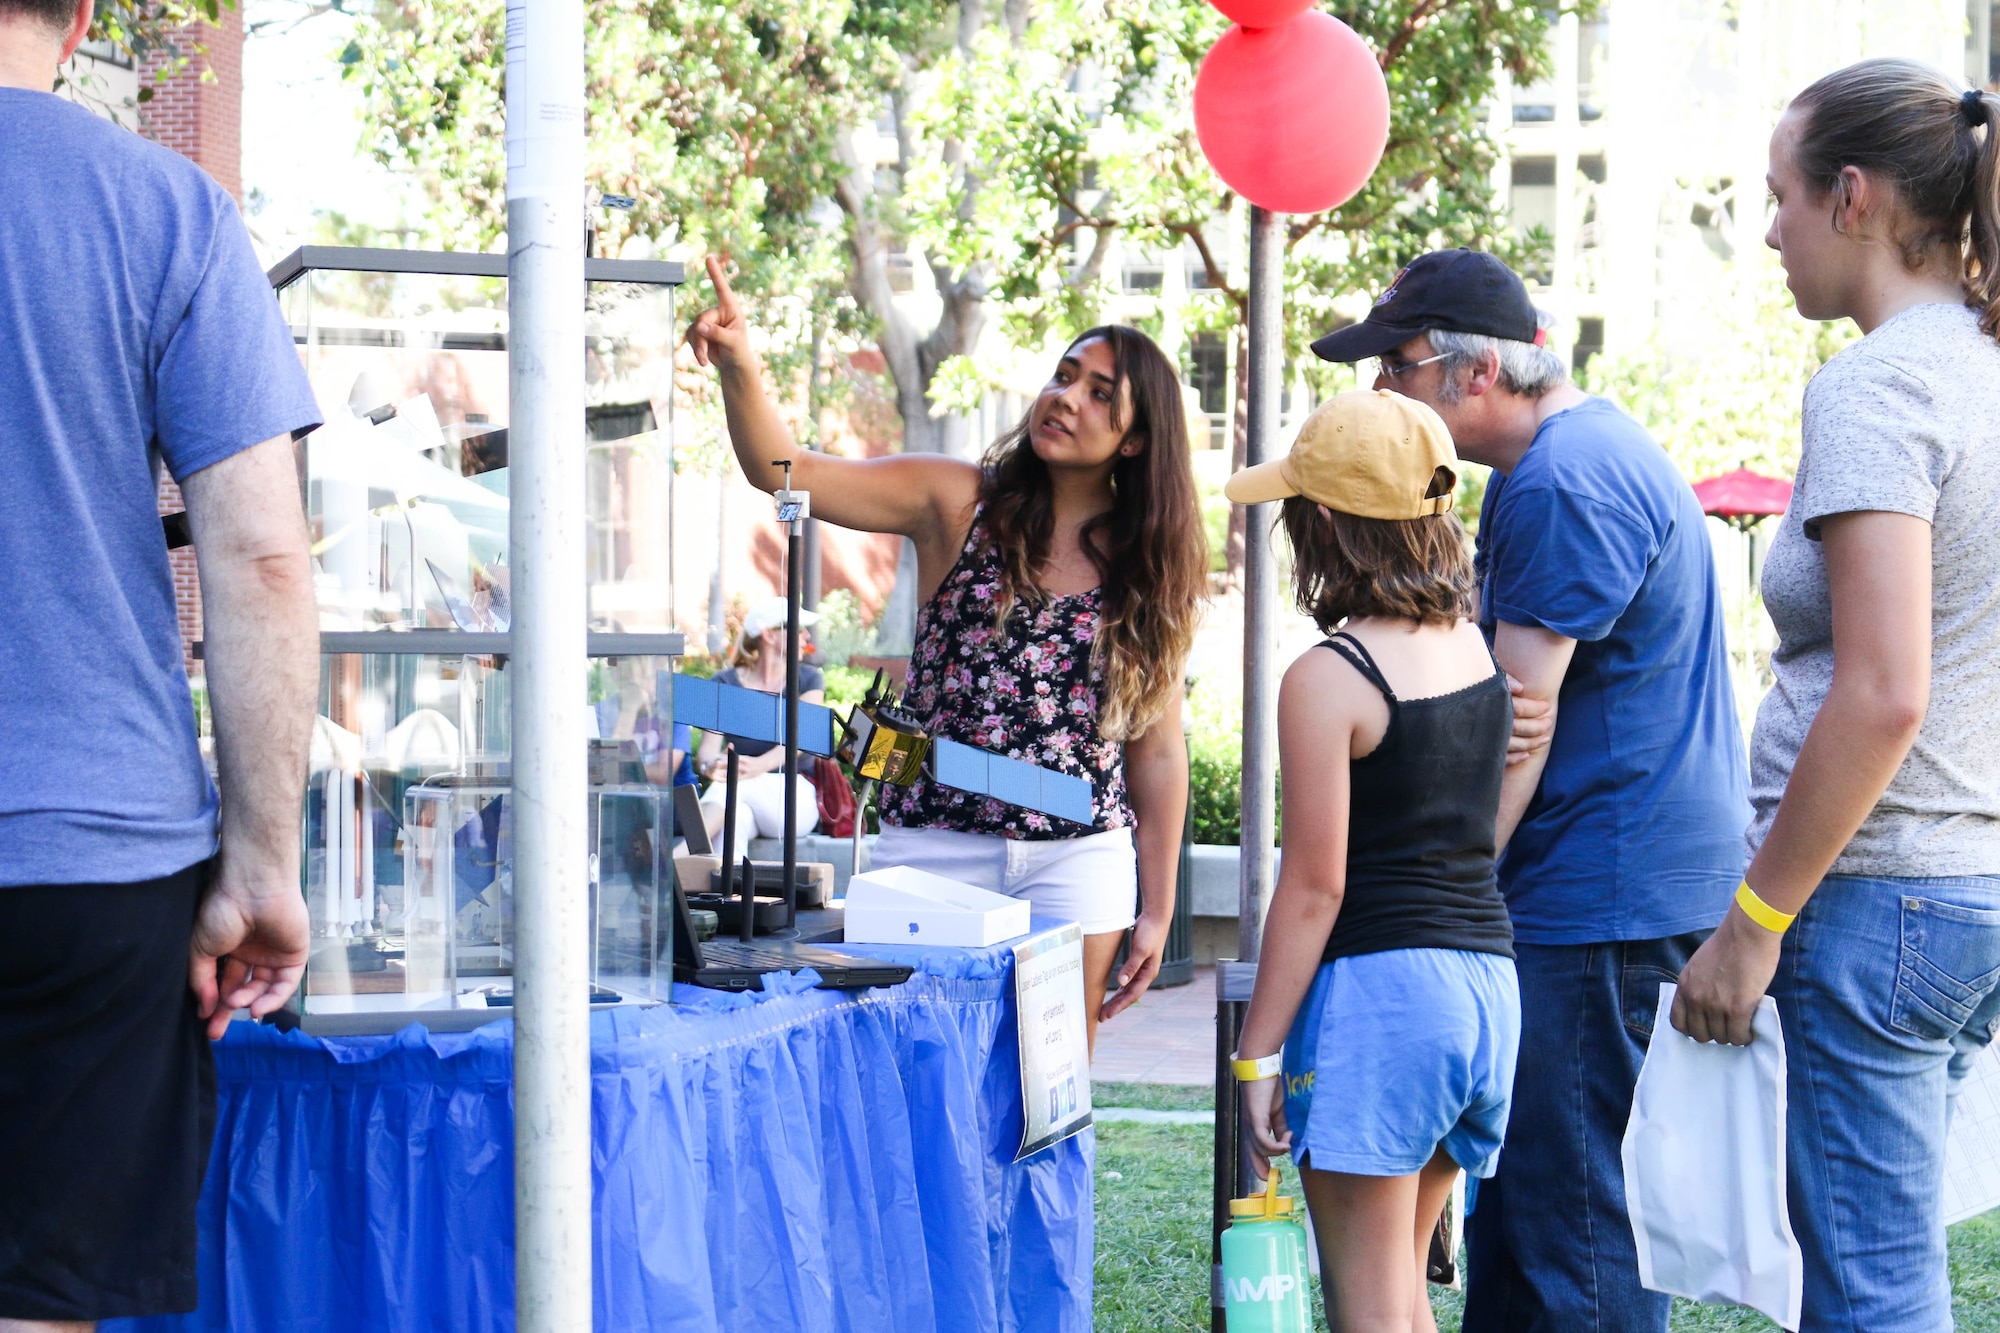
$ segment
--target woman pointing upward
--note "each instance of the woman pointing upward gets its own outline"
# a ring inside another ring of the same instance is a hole
[[[1087,827],[931,783],[883,790],[876,864],[914,866],[1032,902],[1037,914],[1077,921],[1084,932],[1089,1029],[1139,998],[1157,972],[1171,917],[1189,779],[1180,712],[1184,670],[1204,589],[1207,555],[1196,503],[1180,383],[1172,363],[1148,337],[1126,326],[1102,326],[1083,333],[1066,349],[1023,420],[990,447],[982,464],[926,453],[857,461],[798,449],[768,395],[741,308],[715,257],[706,262],[719,304],[697,316],[687,337],[699,361],[718,369],[733,448],[751,484],[773,491],[788,460],[794,487],[811,492],[815,516],[847,528],[904,535],[915,544],[922,597],[905,703],[931,733],[1083,778],[1092,783],[1094,823]],[[1132,930],[1130,954],[1109,999],[1111,965],[1126,930]]]

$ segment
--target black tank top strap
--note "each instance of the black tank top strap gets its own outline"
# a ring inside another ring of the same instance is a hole
[[[1342,631],[1322,641],[1321,645],[1334,651],[1341,656],[1382,693],[1393,708],[1400,702],[1367,649],[1354,637]]]

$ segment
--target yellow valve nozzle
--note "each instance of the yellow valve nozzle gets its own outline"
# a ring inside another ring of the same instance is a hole
[[[1293,1216],[1296,1200],[1278,1193],[1279,1173],[1275,1163],[1271,1163],[1267,1169],[1267,1178],[1264,1190],[1257,1194],[1230,1200],[1231,1216],[1237,1218],[1268,1220]]]

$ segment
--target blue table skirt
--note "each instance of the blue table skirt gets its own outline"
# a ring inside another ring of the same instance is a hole
[[[867,947],[922,969],[904,986],[861,992],[809,991],[790,978],[778,993],[734,995],[677,987],[680,1005],[598,1013],[592,1023],[596,1327],[601,1330],[829,1331],[1086,1330],[1091,1326],[1094,1140],[1088,1131],[1016,1165],[1022,1120],[1010,947],[973,951]],[[464,1333],[513,1327],[512,1022],[461,1034],[319,1039],[239,1022],[218,1048],[219,1122],[200,1212],[201,1311],[189,1316],[106,1322],[106,1330],[229,1330],[233,1333]]]

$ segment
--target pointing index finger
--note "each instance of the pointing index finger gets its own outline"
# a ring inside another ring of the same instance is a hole
[[[705,257],[706,269],[717,298],[717,308],[724,322],[734,322],[739,313],[736,299],[724,273],[721,260],[712,254]]]

